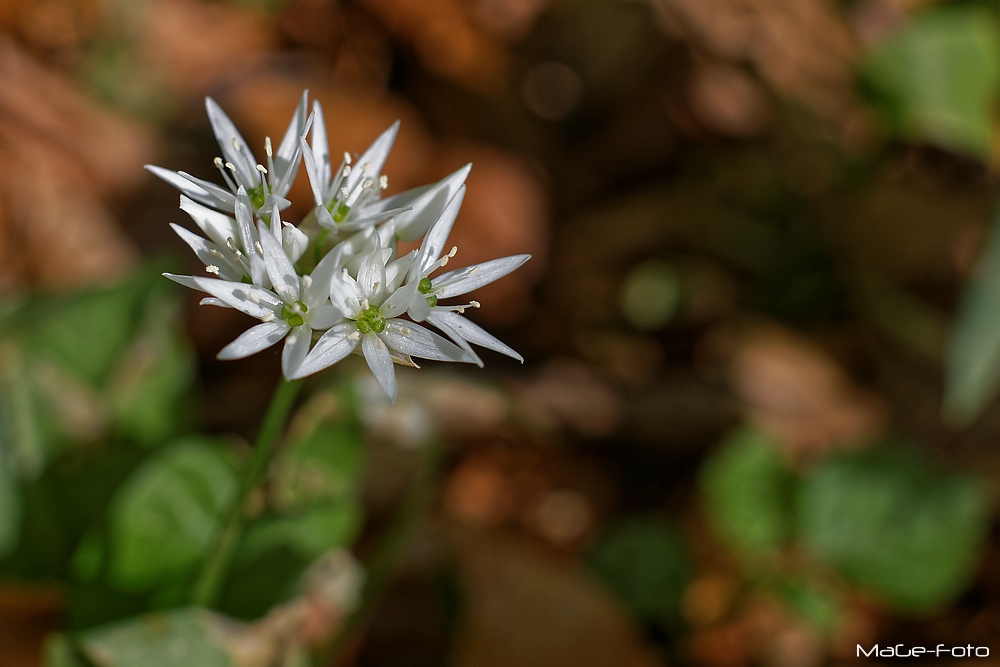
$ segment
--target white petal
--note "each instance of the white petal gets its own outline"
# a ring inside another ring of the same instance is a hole
[[[146,169],[155,175],[173,186],[192,199],[209,206],[226,209],[231,208],[234,198],[232,194],[221,190],[221,188],[210,188],[206,185],[212,185],[194,178],[182,172],[175,172],[153,165],[145,165]]]
[[[407,311],[408,315],[416,322],[421,322],[425,320],[432,310],[427,300],[427,296],[416,291],[409,301]],[[414,283],[415,286],[419,285]]]
[[[218,276],[224,280],[239,281],[244,277],[245,273],[242,267],[230,260],[221,247],[214,243],[210,242],[178,225],[170,223],[171,228],[189,245],[196,255],[206,266],[213,265],[218,268]]]
[[[298,261],[306,251],[309,245],[309,239],[307,235],[296,227],[289,224],[283,224],[281,229],[282,239],[282,246],[289,258],[293,263]]]
[[[444,322],[433,319],[429,314],[427,320],[432,322],[436,326],[467,354],[468,357],[481,368],[485,365],[465,339],[454,329]]]
[[[388,396],[391,403],[395,403],[397,390],[392,358],[386,345],[380,337],[372,332],[363,336],[362,341],[362,351],[369,366],[379,383]]]
[[[442,361],[471,362],[465,352],[451,342],[421,326],[408,321],[397,319],[387,320],[386,329],[379,335],[388,346],[404,354],[415,357]]]
[[[345,271],[341,271],[333,276],[331,280],[330,299],[333,306],[348,318],[355,319],[361,314],[361,293],[355,280]]]
[[[270,229],[265,228],[265,223],[261,220],[260,238],[265,268],[274,290],[286,303],[290,304],[299,300],[300,290],[300,281],[292,263]],[[280,220],[271,219],[280,226]]]
[[[229,238],[240,239],[239,231],[236,221],[233,217],[208,208],[198,203],[182,193],[180,200],[180,209],[185,211],[204,233],[215,243],[225,248]]]
[[[308,91],[303,91],[302,99],[296,110],[283,138],[273,158],[276,174],[272,177],[275,191],[282,196],[288,193],[294,181],[298,168],[301,155],[300,139],[307,131],[306,127],[308,107]]]
[[[221,300],[214,297],[205,297],[199,301],[199,305],[208,305],[226,308],[232,308],[228,304]]]
[[[389,293],[399,288],[406,276],[409,269],[412,265],[414,259],[417,253],[416,251],[411,251],[410,253],[394,261],[386,267],[386,277],[387,283],[386,288]]]
[[[211,97],[206,97],[206,109],[215,135],[226,160],[235,166],[238,179],[244,186],[259,181],[255,167],[253,154],[246,142],[233,123],[217,103]]]
[[[397,120],[392,126],[382,133],[358,159],[355,166],[345,181],[343,186],[350,192],[365,178],[377,178],[381,172],[394,142],[399,129],[400,122]]]
[[[397,288],[390,296],[386,298],[380,308],[380,315],[385,318],[390,318],[395,317],[409,310],[414,303],[418,300],[423,300],[426,304],[426,297],[418,292],[418,283],[412,282]]]
[[[235,308],[253,317],[260,319],[272,316],[280,312],[283,302],[272,292],[263,288],[239,282],[164,273],[164,276],[183,285],[206,292]]]
[[[432,280],[432,284],[438,297],[443,298],[458,296],[470,292],[494,281],[514,271],[531,258],[529,254],[504,257],[443,274]]]
[[[320,168],[312,151],[306,143],[304,138],[300,140],[302,155],[311,189],[313,193],[315,203],[317,208],[325,208],[324,196],[327,182],[322,180],[320,172]]]
[[[465,186],[462,185],[448,204],[440,216],[427,233],[422,242],[418,254],[418,258],[410,268],[408,280],[418,280],[426,275],[430,270],[431,265],[439,259],[443,253],[448,237],[456,219],[465,195]]]
[[[300,367],[309,352],[312,336],[312,329],[307,323],[292,329],[286,339],[282,354],[282,372],[286,379],[293,377]]]
[[[409,206],[412,210],[400,214],[394,218],[397,236],[403,241],[412,242],[422,237],[439,216],[463,184],[471,168],[469,164],[446,177],[437,183],[401,193],[380,201],[382,210]]]
[[[320,305],[313,307],[309,307],[308,314],[308,323],[311,328],[315,330],[324,330],[330,328],[344,319],[342,313],[336,308],[331,305]]]
[[[286,336],[290,329],[289,325],[282,320],[259,324],[249,329],[218,353],[217,358],[221,360],[231,360],[245,358],[272,346]]]
[[[343,359],[357,348],[360,338],[356,325],[352,322],[344,322],[333,327],[323,334],[295,372],[287,379],[296,379],[310,375],[326,368]]]
[[[471,321],[457,313],[451,311],[435,310],[428,316],[427,320],[447,333],[451,337],[452,332],[463,339],[473,344],[495,351],[513,358],[523,363],[523,357],[514,350],[493,336]]]
[[[340,269],[340,253],[335,250],[326,254],[309,275],[310,279],[307,287],[304,280],[300,299],[311,309],[327,301],[331,292],[331,282],[334,276]]]
[[[358,272],[357,282],[363,296],[373,305],[380,305],[384,299],[386,292],[386,275],[383,249],[373,242],[372,251],[363,257]]]
[[[319,100],[313,100],[313,111],[314,119],[312,127],[312,151],[317,169],[317,175],[321,184],[325,187],[332,179],[332,169],[324,116]]]

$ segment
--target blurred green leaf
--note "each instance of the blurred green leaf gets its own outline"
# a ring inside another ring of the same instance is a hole
[[[4,556],[11,552],[17,545],[20,534],[22,511],[20,485],[14,473],[10,454],[0,441],[0,556]]]
[[[1000,32],[994,12],[990,8],[973,6],[952,6],[932,9],[918,15],[870,53],[864,68],[865,77],[884,107],[888,117],[897,131],[908,139],[923,140],[985,159],[989,157],[1000,81]]]
[[[116,367],[120,356],[141,321],[144,301],[148,298],[154,276],[144,273],[114,287],[72,295],[36,300],[21,316],[24,333],[23,340],[28,351],[49,359],[94,386],[100,386]]]
[[[972,277],[966,288],[948,344],[945,368],[946,372],[943,411],[945,419],[954,426],[969,426],[995,397],[1000,383],[1000,212],[997,213],[990,237]]]
[[[42,662],[42,667],[91,667],[91,664],[80,655],[72,641],[64,634],[53,634],[47,638],[43,647]]]
[[[234,662],[221,643],[220,633],[214,632],[212,625],[215,617],[207,611],[196,609],[184,609],[169,613],[149,615],[136,619],[82,633],[76,641],[83,654],[98,667],[232,667]]]
[[[357,535],[361,525],[363,515],[360,503],[345,500],[340,502],[318,505],[291,516],[266,516],[251,525],[248,529],[239,553],[239,559],[247,561],[257,559],[268,551],[282,547],[287,547],[307,560],[313,560],[333,548],[348,545]]]
[[[363,431],[354,416],[341,416],[335,421],[331,419],[320,421],[294,440],[280,453],[275,465],[274,480],[274,500],[280,511],[290,511],[316,503],[351,497],[358,487],[363,466]]]
[[[835,631],[842,615],[843,610],[841,601],[834,592],[814,582],[800,579],[785,579],[778,587],[778,591],[789,607],[811,624],[815,628],[828,635]]]
[[[177,302],[173,299],[159,299],[150,305],[143,331],[133,342],[122,360],[109,388],[116,426],[122,435],[141,444],[152,445],[161,443],[177,432],[184,402],[194,377],[195,369],[194,354],[181,338],[175,323],[179,320]]]
[[[646,518],[627,521],[613,527],[604,534],[588,558],[589,566],[639,619],[648,622],[662,622],[674,620],[679,614],[681,596],[689,577],[689,564],[685,546],[679,535],[658,519]]]
[[[237,492],[237,481],[233,466],[214,443],[206,440],[187,439],[175,443],[143,464],[120,489],[111,509],[111,580],[124,590],[143,590],[167,580],[175,580],[188,574],[205,556],[221,526],[221,516]]]
[[[989,506],[983,487],[973,479],[957,476],[935,476],[911,456],[896,450],[880,450],[833,460],[816,470],[800,488],[798,527],[803,547],[816,557],[840,569],[847,577],[875,590],[902,611],[917,612],[931,610],[950,601],[968,582],[988,528]]]
[[[701,488],[709,520],[717,534],[741,555],[752,558],[783,546],[791,534],[791,499],[793,479],[774,443],[747,426],[732,433],[706,463],[701,475]]]

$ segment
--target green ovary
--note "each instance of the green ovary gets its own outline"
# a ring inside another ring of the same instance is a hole
[[[332,215],[333,218],[336,223],[340,223],[346,218],[350,211],[350,206],[335,200],[329,205],[328,209]]]
[[[264,205],[268,193],[265,185],[261,183],[261,185],[247,192],[247,194],[255,210],[258,209]]]
[[[419,281],[417,289],[421,294],[428,294],[427,301],[431,307],[437,306],[438,298],[435,294],[430,294],[433,288],[431,280],[425,277]]]
[[[308,308],[302,301],[297,301],[292,308],[286,304],[282,307],[281,316],[292,328],[303,325],[305,322],[303,314],[308,312]]]
[[[356,321],[356,324],[360,333],[365,334],[373,332],[380,333],[384,331],[386,326],[386,320],[380,315],[378,306],[371,306],[362,312]]]

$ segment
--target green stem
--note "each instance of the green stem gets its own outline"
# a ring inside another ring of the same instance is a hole
[[[367,576],[361,602],[349,617],[331,644],[318,651],[317,665],[339,665],[343,663],[345,654],[354,643],[358,635],[373,615],[392,582],[401,560],[406,554],[414,533],[433,501],[438,479],[438,464],[442,451],[441,443],[435,439],[427,444],[422,451],[420,464],[404,500],[367,564]]]
[[[251,459],[243,468],[237,495],[229,509],[221,534],[193,589],[192,602],[197,605],[210,607],[216,603],[230,565],[240,541],[244,520],[244,512],[248,499],[266,474],[274,448],[282,433],[289,413],[301,387],[302,381],[287,382],[282,378],[275,390],[258,434]]]

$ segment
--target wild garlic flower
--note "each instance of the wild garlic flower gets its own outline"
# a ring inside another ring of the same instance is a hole
[[[223,305],[234,308],[260,320],[260,324],[253,326],[219,352],[218,359],[239,359],[255,354],[285,339],[282,357],[282,371],[287,378],[296,375],[311,346],[314,331],[323,331],[342,319],[340,312],[329,303],[329,292],[332,275],[336,267],[336,257],[330,254],[309,275],[299,276],[282,246],[277,234],[261,220],[256,243],[262,266],[267,275],[271,290],[254,284],[222,279],[164,274],[168,278],[183,285],[206,292],[213,298],[202,301],[203,305]]]
[[[392,402],[397,395],[393,363],[416,366],[411,357],[443,361],[464,362],[474,361],[463,350],[440,336],[412,322],[398,318],[405,309],[405,303],[392,303],[390,295],[405,273],[404,266],[412,260],[412,254],[387,266],[386,261],[391,254],[373,238],[371,251],[363,258],[355,280],[345,268],[331,280],[330,298],[334,307],[342,316],[341,321],[327,330],[291,377],[303,377],[319,371],[341,360],[359,348],[376,378]]]
[[[307,92],[306,90],[276,152],[273,151],[270,137],[265,139],[266,167],[258,162],[241,134],[219,105],[210,98],[206,98],[206,109],[215,135],[224,156],[215,158],[215,164],[221,173],[228,190],[213,183],[194,177],[183,171],[176,172],[152,165],[146,165],[146,169],[177,188],[189,199],[214,209],[228,213],[233,212],[240,187],[246,192],[254,214],[261,210],[269,212],[276,205],[281,211],[291,204],[285,197],[292,186],[301,160],[300,138],[308,132],[310,120],[307,116]]]
[[[382,172],[400,124],[391,126],[355,161],[347,154],[334,172],[321,107],[317,101],[309,118],[305,93],[276,153],[266,141],[267,167],[258,163],[241,135],[219,106],[207,98],[206,109],[224,156],[216,161],[227,187],[154,166],[146,168],[182,191],[181,206],[204,236],[177,225],[171,226],[203,262],[207,276],[164,275],[176,282],[208,294],[200,303],[236,309],[260,321],[219,352],[220,360],[246,357],[284,340],[282,371],[289,381],[321,371],[353,353],[364,356],[378,383],[394,402],[396,393],[394,364],[416,366],[413,358],[483,364],[471,345],[482,346],[521,360],[515,351],[461,315],[466,308],[480,304],[444,305],[439,300],[465,294],[516,270],[529,256],[512,256],[437,275],[457,251],[442,254],[463,199],[469,164],[435,183],[382,199],[386,183]],[[316,207],[298,227],[282,220],[279,212],[288,206],[287,196],[300,162],[304,160]],[[412,242],[424,237],[419,249],[398,258],[398,241]],[[420,322],[432,323],[452,341],[424,327]]]
[[[523,362],[521,355],[462,315],[467,307],[479,308],[480,304],[475,301],[460,305],[439,305],[440,299],[463,295],[495,281],[520,267],[529,259],[531,255],[517,255],[493,260],[443,274],[432,279],[431,274],[438,269],[444,267],[457,252],[456,246],[447,254],[442,255],[449,234],[456,219],[465,194],[465,186],[462,186],[426,235],[409,267],[405,284],[396,290],[389,301],[403,306],[408,316],[417,322],[427,321],[441,330],[469,355],[480,367],[484,364],[471,348],[470,343],[496,351]]]

